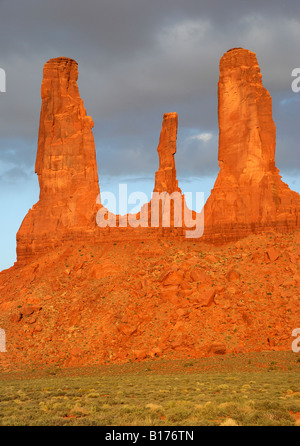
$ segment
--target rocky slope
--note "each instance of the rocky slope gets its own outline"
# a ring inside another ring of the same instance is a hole
[[[54,363],[62,367],[166,358],[204,357],[208,355],[270,350],[291,350],[292,330],[298,327],[300,318],[299,294],[300,278],[299,263],[300,232],[290,234],[267,233],[249,236],[241,241],[217,248],[203,242],[164,238],[147,241],[131,241],[109,242],[96,245],[70,243],[26,265],[15,266],[0,273],[0,326],[6,330],[7,352],[0,354],[0,368],[43,367]]]

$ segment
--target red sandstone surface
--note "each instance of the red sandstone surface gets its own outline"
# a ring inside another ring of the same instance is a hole
[[[159,143],[157,150],[159,157],[159,168],[155,175],[155,181],[154,192],[168,192],[170,195],[174,192],[181,192],[180,187],[179,189],[176,173],[174,156],[176,152],[176,146],[178,123],[178,118],[177,113],[166,113],[163,118],[162,128]]]
[[[77,62],[64,58],[53,59],[45,64],[42,88],[42,104],[36,166],[40,187],[40,198],[26,216],[17,235],[18,262],[10,269],[0,273],[0,327],[6,330],[7,352],[0,357],[2,369],[34,367],[53,363],[66,366],[153,359],[158,357],[181,358],[265,350],[291,350],[291,331],[298,326],[300,318],[299,293],[300,278],[299,269],[299,195],[282,182],[275,164],[275,126],[272,119],[271,97],[263,86],[255,54],[245,49],[233,49],[223,56],[220,63],[219,114],[220,133],[219,156],[220,173],[205,207],[205,233],[203,238],[191,240],[184,237],[184,228],[176,228],[174,218],[170,228],[157,227],[147,228],[98,228],[95,215],[101,206],[96,204],[99,188],[91,118],[87,116],[77,88]],[[155,176],[154,192],[177,192],[184,203],[176,176],[174,156],[176,152],[177,113],[164,114],[158,149],[159,168]],[[149,221],[149,208],[145,219]]]
[[[280,231],[289,231],[299,227],[300,223],[300,195],[292,190],[282,181],[275,163],[276,128],[272,116],[272,100],[268,91],[263,87],[262,77],[255,53],[238,47],[227,52],[221,57],[218,95],[219,135],[219,161],[220,171],[210,196],[205,204],[205,236],[214,241],[223,241],[241,238],[248,234],[275,228]]]
[[[95,216],[97,211],[96,199],[99,193],[98,176],[94,141],[92,132],[93,122],[92,118],[87,115],[77,85],[78,69],[75,60],[64,58],[50,59],[45,65],[41,90],[42,104],[41,108],[37,155],[35,169],[38,176],[40,191],[39,200],[28,213],[22,223],[17,235],[17,252],[18,260],[24,260],[33,255],[38,255],[50,249],[67,240],[87,237],[93,234],[97,228]]]
[[[199,358],[216,354],[279,350],[291,351],[292,330],[299,326],[300,315],[299,298],[300,275],[299,266],[300,230],[290,234],[279,234],[275,232],[249,236],[240,241],[216,247],[201,241],[162,238],[143,242],[134,240],[87,245],[72,243],[53,251],[26,265],[15,266],[0,273],[0,326],[6,330],[7,352],[0,355],[2,369],[29,367],[33,368],[55,364],[64,367],[146,360],[158,358]]]

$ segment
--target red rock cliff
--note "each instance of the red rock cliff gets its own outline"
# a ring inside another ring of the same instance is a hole
[[[215,240],[228,240],[242,237],[250,233],[273,228],[279,230],[290,230],[300,226],[300,197],[298,193],[291,191],[287,185],[282,181],[278,170],[275,166],[275,152],[276,130],[272,115],[272,100],[268,91],[263,87],[262,77],[255,53],[241,48],[235,48],[225,53],[220,62],[220,73],[218,94],[219,102],[218,108],[219,122],[219,161],[220,171],[210,196],[205,206],[205,235]]]
[[[35,170],[38,176],[40,188],[40,195],[39,200],[28,213],[23,222],[17,235],[17,252],[18,260],[26,258],[34,253],[38,254],[50,247],[55,246],[65,239],[84,238],[94,231],[96,226],[96,198],[99,193],[98,177],[94,141],[92,132],[93,122],[91,117],[87,116],[77,85],[78,70],[76,61],[66,58],[56,58],[48,61],[44,67],[41,91],[42,102],[37,154]]]

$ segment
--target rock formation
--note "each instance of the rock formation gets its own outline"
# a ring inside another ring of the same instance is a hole
[[[157,149],[159,157],[159,168],[155,175],[154,193],[150,202],[143,205],[140,212],[135,215],[128,214],[123,216],[111,214],[106,208],[102,207],[100,214],[102,227],[110,227],[110,233],[112,237],[118,237],[118,232],[114,227],[118,229],[126,227],[126,232],[128,237],[171,235],[182,235],[182,223],[183,218],[182,214],[184,202],[176,175],[175,160],[178,120],[177,113],[164,113],[159,142]],[[143,228],[142,232],[135,230],[138,228]],[[103,230],[99,235],[99,237],[103,236]],[[176,229],[178,224],[181,230]],[[131,231],[134,227],[134,232]],[[150,229],[153,228],[154,232]]]
[[[26,216],[17,235],[18,262],[11,268],[0,273],[0,326],[6,333],[7,351],[1,358],[0,371],[24,373],[43,372],[56,366],[70,368],[117,364],[124,370],[122,363],[148,359],[161,374],[163,364],[168,373],[171,360],[178,359],[186,368],[186,358],[203,358],[208,355],[271,350],[291,351],[291,338],[287,335],[298,325],[300,276],[298,271],[300,230],[286,236],[280,233],[253,235],[236,243],[220,247],[184,238],[183,228],[177,228],[173,219],[171,227],[100,227],[96,226],[97,203],[99,189],[91,118],[87,116],[77,88],[77,63],[69,58],[51,59],[45,66],[42,87],[42,106],[36,166],[40,187],[40,198]],[[219,155],[220,173],[205,207],[205,241],[225,241],[268,229],[286,231],[299,227],[300,196],[283,183],[275,164],[275,131],[270,94],[263,87],[255,53],[242,49],[234,49],[224,54],[220,64],[219,101],[220,139]],[[165,114],[158,150],[160,164],[155,179],[154,191],[163,195],[174,193],[185,202],[177,183],[174,158],[176,147],[177,114]],[[149,219],[148,208],[154,205],[152,200],[146,206],[145,221]],[[224,323],[226,314],[226,337],[220,330]],[[39,256],[57,246],[43,258]],[[161,240],[160,235],[175,238]],[[159,356],[165,361],[154,361]]]
[[[38,176],[40,191],[39,200],[28,213],[23,222],[17,235],[17,251],[18,259],[24,259],[33,253],[37,254],[57,245],[64,240],[85,238],[93,235],[96,227],[96,198],[99,193],[98,177],[94,141],[92,132],[93,122],[91,117],[87,116],[77,85],[78,70],[76,61],[62,57],[49,60],[44,67],[41,90],[42,104],[41,108],[37,155],[35,170]]]
[[[157,150],[159,157],[159,168],[155,175],[155,183],[154,192],[168,192],[170,195],[174,192],[182,192],[178,186],[178,181],[176,176],[175,161],[174,156],[176,152],[176,146],[178,122],[177,113],[165,113],[163,117],[162,129]]]
[[[178,119],[176,113],[168,113],[164,115],[158,148],[159,168],[155,175],[154,193],[150,203],[143,206],[141,212],[129,219],[129,215],[119,216],[108,214],[114,225],[106,224],[106,217],[102,227],[95,218],[100,207],[104,217],[107,210],[101,207],[100,201],[96,202],[99,190],[95,149],[92,131],[93,121],[87,114],[78,91],[77,80],[78,75],[77,64],[74,60],[66,58],[55,58],[45,64],[41,91],[42,101],[36,165],[40,188],[40,199],[27,214],[17,235],[17,257],[22,261],[38,256],[68,241],[84,241],[96,243],[105,238],[117,240],[163,236],[201,237],[203,226],[202,215],[188,210],[176,177],[175,160]],[[244,237],[248,234],[273,229],[284,232],[300,226],[300,196],[283,183],[275,164],[275,127],[272,117],[272,104],[270,94],[263,86],[260,71],[255,54],[245,49],[235,48],[225,53],[220,62],[219,99],[219,160],[220,172],[204,209],[205,227],[204,237],[206,241],[223,242]],[[185,230],[195,227],[196,232]]]
[[[159,142],[157,149],[159,160],[159,168],[155,175],[154,193],[149,204],[149,226],[157,226],[164,229],[159,231],[161,235],[175,235],[182,234],[183,209],[184,201],[178,183],[175,166],[175,158],[177,137],[178,121],[177,113],[164,113]],[[180,227],[179,233],[176,228]]]
[[[275,151],[276,129],[272,117],[272,101],[269,92],[263,87],[262,77],[255,53],[241,48],[234,48],[224,54],[220,62],[220,72],[218,96],[219,100],[218,110],[219,120],[219,161],[220,171],[210,196],[207,201],[204,212],[205,222],[205,238],[223,241],[240,238],[250,233],[268,229],[291,230],[300,226],[300,197],[298,193],[291,191],[287,185],[282,181],[278,170],[275,166]]]

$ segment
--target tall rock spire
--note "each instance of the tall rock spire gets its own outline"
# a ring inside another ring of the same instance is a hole
[[[298,193],[291,191],[287,185],[282,181],[275,163],[276,128],[272,116],[272,100],[268,91],[263,87],[262,77],[255,53],[241,48],[234,48],[225,53],[220,61],[220,75],[218,87],[219,142],[219,161],[220,171],[210,196],[205,206],[205,233],[215,239],[223,240],[241,237],[249,233],[272,228],[280,230],[290,230],[300,225],[300,197]]]
[[[41,108],[37,155],[35,170],[38,176],[40,191],[39,200],[28,213],[23,222],[17,235],[17,249],[18,259],[25,258],[29,255],[43,252],[45,248],[57,245],[63,240],[86,235],[96,227],[96,199],[99,193],[98,179],[94,140],[92,132],[93,122],[92,118],[87,115],[78,89],[77,82],[78,75],[77,62],[71,59],[60,57],[48,61],[44,67],[41,90],[42,104]]]
[[[248,179],[252,178],[256,184],[260,181],[265,172],[275,172],[275,156],[276,130],[272,115],[272,100],[270,94],[263,86],[262,77],[255,53],[242,49],[233,49],[224,54],[220,62],[220,72],[218,96],[219,100],[218,108],[219,112],[219,163],[221,168],[229,168],[232,174],[238,179],[245,174]]]
[[[177,113],[165,113],[163,117],[162,127],[157,151],[159,156],[159,168],[155,175],[155,183],[154,192],[167,192],[170,194],[174,192],[182,192],[178,186],[178,181],[176,177],[175,161],[174,156],[176,152],[176,146],[178,122]]]

